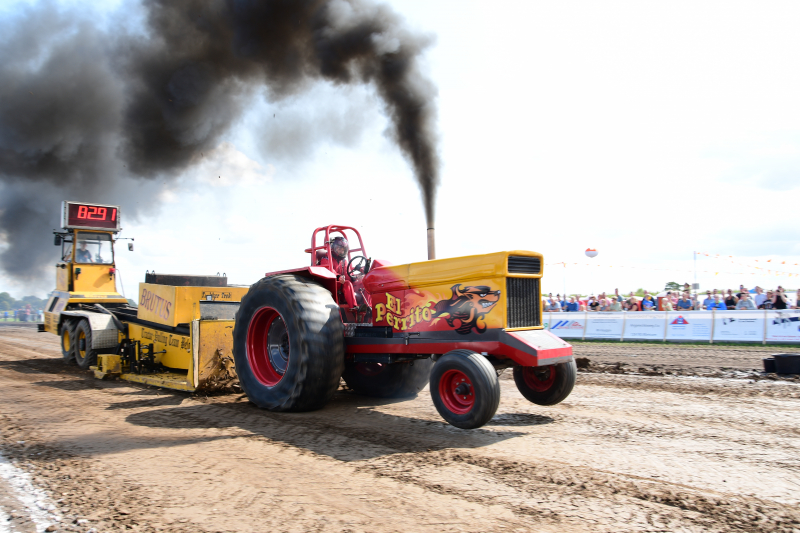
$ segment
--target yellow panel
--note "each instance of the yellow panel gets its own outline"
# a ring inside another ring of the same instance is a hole
[[[235,373],[232,349],[232,335],[234,324],[234,320],[204,320],[193,322],[193,334],[197,333],[194,339],[197,350],[191,381],[197,388],[211,386],[217,383],[221,383],[235,377]]]
[[[118,355],[110,355],[100,354],[98,357],[98,362],[96,366],[91,367],[94,373],[95,378],[100,379],[113,379],[119,376],[121,372],[121,357]]]
[[[199,302],[210,297],[215,301],[239,302],[249,289],[248,287],[178,287],[174,286],[139,283],[139,305],[137,314],[138,318],[174,327],[180,324],[185,324],[200,318],[199,311]]]
[[[374,324],[382,326],[391,326],[395,332],[450,331],[457,330],[461,333],[481,333],[488,328],[503,328],[506,324],[506,298],[505,277],[473,279],[463,283],[447,283],[384,293],[373,293],[372,300],[374,308]]]
[[[63,291],[69,291],[70,276],[72,272],[70,263],[59,263],[56,268],[57,285],[56,290]],[[61,265],[65,265],[65,268],[61,268]]]
[[[71,292],[69,302],[70,304],[81,303],[127,303],[127,301],[121,294],[114,292],[85,292],[81,293]]]
[[[139,285],[139,298],[137,316],[140,319],[166,325],[173,327],[180,323],[176,317],[176,287],[172,286],[141,283]]]
[[[44,314],[44,328],[46,332],[49,332],[54,334],[58,334],[57,328],[58,324],[58,316],[56,313],[46,312]]]
[[[114,268],[114,264],[70,264],[74,270],[73,277],[73,292],[83,293],[96,292],[116,292],[114,277],[110,272],[110,269]],[[76,271],[80,267],[81,273],[77,275]]]
[[[508,275],[507,264],[509,255],[542,258],[541,254],[528,251],[507,251],[487,254],[434,260],[403,265],[394,265],[381,267],[381,271],[392,275],[381,275],[378,287],[388,290],[397,290],[404,288],[400,280],[407,280],[409,288],[417,288],[443,284],[451,284],[479,279],[489,279]],[[528,277],[539,278],[543,274],[512,274],[516,277]],[[392,278],[396,279],[398,283],[392,283]]]
[[[448,284],[483,278],[490,278],[504,275],[507,253],[499,253],[443,259],[409,264],[409,287],[419,287],[442,284]]]
[[[191,367],[192,353],[192,346],[191,337],[169,333],[146,327],[133,323],[128,323],[129,331],[129,338],[132,340],[138,340],[144,345],[153,344],[155,353],[166,349],[166,353],[156,355],[155,360],[170,368],[174,368],[187,370]]]
[[[119,374],[121,371],[121,358],[119,355],[107,354],[98,355],[98,367],[102,369],[103,372],[108,373],[114,373]]]
[[[373,291],[372,300],[375,312],[375,324],[389,326],[399,332],[444,331],[455,330],[462,334],[480,333],[489,328],[504,328],[507,323],[507,306],[506,283],[509,256],[536,257],[542,261],[542,255],[536,252],[517,250],[391,266],[380,268],[384,272],[391,272],[400,281],[405,274],[409,289],[403,290],[404,284],[391,280],[392,276],[382,275],[378,287],[394,287],[384,292]],[[515,278],[542,278],[541,269],[538,274],[526,274],[512,273]]]
[[[45,331],[58,335],[59,333],[58,328],[60,319],[60,315],[64,310],[68,302],[68,293],[62,291],[60,292],[54,292],[48,301],[44,315],[44,321]]]
[[[128,381],[140,383],[159,387],[192,392],[196,389],[188,382],[186,374],[172,373],[161,373],[157,374],[122,374],[121,379]]]

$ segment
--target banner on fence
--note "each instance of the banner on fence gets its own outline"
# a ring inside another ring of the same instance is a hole
[[[562,338],[577,338],[579,339],[583,337],[586,324],[586,313],[580,312],[578,313],[548,313],[549,318],[546,317],[546,321],[549,325],[550,331]]]
[[[764,311],[734,311],[729,313],[715,313],[713,339],[715,341],[764,341],[764,325],[765,315]]]
[[[620,339],[623,332],[625,314],[608,312],[610,313],[590,313],[587,320],[585,337],[597,339]]]
[[[664,312],[639,312],[637,313],[627,313],[625,318],[624,339],[627,340],[664,340],[666,316]]]
[[[768,313],[766,323],[766,342],[800,342],[800,310],[788,310],[786,311],[772,311]]]
[[[712,312],[705,311],[696,313],[678,312],[671,312],[667,313],[666,322],[666,340],[688,340],[709,341],[711,337],[712,317]]]
[[[800,343],[800,308],[783,311],[686,311],[622,313],[544,313],[545,327],[560,337],[566,339],[669,340],[702,341],[711,342],[712,332],[714,342],[771,342]]]

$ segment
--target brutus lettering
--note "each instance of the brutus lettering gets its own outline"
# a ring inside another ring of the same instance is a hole
[[[144,308],[165,320],[169,320],[172,304],[172,302],[164,299],[145,288],[141,293],[139,305]]]

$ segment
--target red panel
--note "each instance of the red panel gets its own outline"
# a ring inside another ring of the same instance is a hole
[[[371,293],[395,291],[408,289],[408,283],[406,279],[401,278],[389,268],[379,268],[371,270],[363,280],[365,288]]]
[[[537,351],[537,357],[539,361],[545,361],[548,359],[563,357],[573,355],[572,348],[570,345],[569,347],[557,348],[554,349],[540,350]]]
[[[549,364],[550,360],[563,357],[568,357],[572,355],[572,347],[542,350],[535,354],[520,350],[497,341],[488,341],[484,342],[478,341],[428,343],[416,341],[411,338],[408,345],[399,343],[389,344],[357,345],[349,345],[346,349],[348,354],[360,353],[423,354],[443,354],[454,349],[465,349],[480,353],[485,352],[499,358],[508,358],[523,366],[538,366]]]
[[[309,271],[309,267],[301,267],[303,268],[298,268],[279,271],[269,272],[265,273],[265,277],[267,277],[281,274],[296,273],[301,273]]]
[[[337,276],[327,268],[319,266],[313,266],[308,267],[308,271],[314,276],[328,279],[336,279]]]
[[[394,264],[389,261],[380,259],[374,259],[371,266],[372,269],[388,266],[392,266]]]
[[[407,345],[403,344],[381,344],[369,345],[347,346],[347,353],[383,353],[406,354],[443,354],[454,349],[468,349],[479,353],[484,352],[500,357],[507,357],[524,366],[538,366],[537,356],[517,350],[496,341],[480,342],[464,342],[430,343],[412,341]]]

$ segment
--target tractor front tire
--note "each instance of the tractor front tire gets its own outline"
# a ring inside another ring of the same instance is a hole
[[[464,429],[474,429],[482,426],[491,420],[498,408],[500,399],[500,385],[498,376],[494,368],[485,357],[469,350],[459,349],[450,351],[437,360],[432,371],[430,381],[430,390],[433,402],[440,415],[451,425]]]
[[[92,348],[92,330],[89,321],[85,319],[80,319],[73,329],[74,333],[72,337],[74,357],[77,364],[81,369],[87,370],[92,366],[96,365],[97,359],[97,354]]]
[[[259,407],[273,411],[308,411],[322,408],[337,390],[344,367],[344,332],[337,305],[329,291],[313,281],[297,275],[281,275],[265,278],[254,284],[243,298],[236,316],[233,334],[233,354],[240,385],[250,400]]]
[[[519,391],[527,400],[538,405],[546,406],[558,404],[570,394],[576,382],[577,376],[577,367],[575,361],[571,361],[542,367],[529,367],[515,366],[513,372],[514,380]]]
[[[399,398],[416,396],[428,383],[434,362],[429,359],[420,359],[412,362],[407,362],[391,364],[373,363],[347,363],[342,377],[350,388],[361,395],[382,398]]]
[[[74,322],[70,319],[65,319],[61,326],[61,345],[62,357],[66,363],[73,363],[75,358],[74,349]]]

